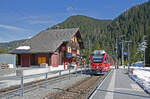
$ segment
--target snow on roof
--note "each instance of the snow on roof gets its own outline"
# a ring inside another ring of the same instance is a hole
[[[19,50],[27,50],[31,49],[30,46],[19,46],[19,47],[15,49]]]

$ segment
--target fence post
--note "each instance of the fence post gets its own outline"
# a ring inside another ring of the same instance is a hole
[[[77,69],[75,69],[76,75],[77,78]]]
[[[59,72],[60,81],[61,83],[61,69]]]
[[[22,74],[21,79],[21,91],[20,96],[24,96],[24,81],[23,83],[24,78]]]
[[[6,99],[9,99],[9,95],[7,93],[6,95]]]
[[[81,68],[81,75],[82,73],[82,66]]]
[[[70,68],[69,70],[69,81],[70,79]]]
[[[48,84],[47,80],[48,82],[48,73],[46,73],[45,78],[46,81],[45,86],[47,89]]]

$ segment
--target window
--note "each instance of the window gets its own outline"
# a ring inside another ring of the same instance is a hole
[[[74,41],[76,42],[74,43],[77,43],[77,39],[76,36]]]
[[[71,47],[69,45],[67,49],[69,54],[70,52],[71,54]]]
[[[41,64],[46,63],[46,57],[44,56],[38,56],[38,64]]]

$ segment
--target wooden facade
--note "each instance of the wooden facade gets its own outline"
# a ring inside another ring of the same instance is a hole
[[[50,61],[51,57],[51,54],[47,54],[49,53],[45,54],[44,52],[44,54],[40,54],[39,53],[35,54],[18,54],[18,65],[21,65],[23,67],[29,67],[31,65],[36,65],[36,66],[41,64],[42,63],[45,63],[49,65],[51,64],[51,59]],[[42,59],[42,62],[40,61],[40,57],[41,59],[44,58],[45,60],[44,62]]]

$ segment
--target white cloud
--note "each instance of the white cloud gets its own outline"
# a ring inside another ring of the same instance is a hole
[[[40,24],[47,25],[55,23],[55,21],[51,19],[51,17],[46,15],[42,15],[40,16],[31,16],[23,17],[19,20],[21,21],[28,22],[26,23],[33,24]]]
[[[0,24],[0,28],[2,28],[10,30],[23,31],[28,31],[25,29],[13,26]]]
[[[68,11],[72,11],[77,9],[75,8],[74,8],[70,6],[71,7],[67,7],[66,10]]]
[[[76,8],[71,6],[69,7],[67,7],[66,10],[69,11],[85,11],[89,9]]]
[[[44,20],[30,20],[30,24],[50,24],[51,22],[52,21]]]

